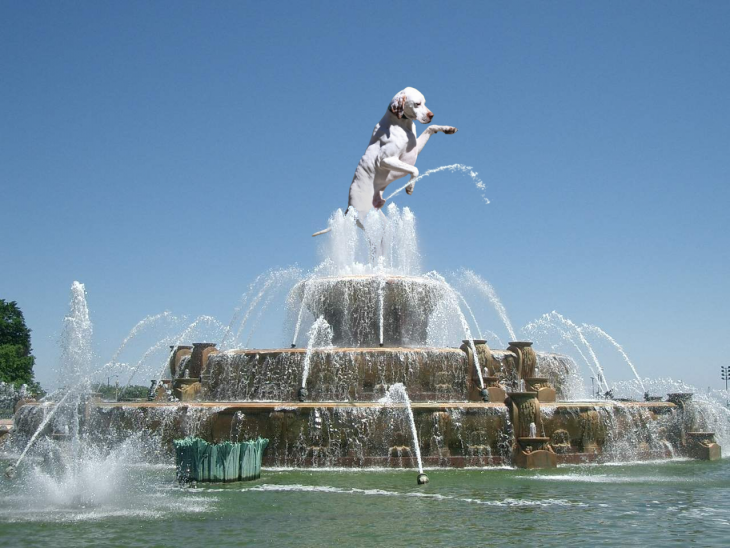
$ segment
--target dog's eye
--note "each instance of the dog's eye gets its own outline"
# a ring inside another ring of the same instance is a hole
[[[419,103],[415,103],[414,105],[415,107],[419,107],[422,105]]]

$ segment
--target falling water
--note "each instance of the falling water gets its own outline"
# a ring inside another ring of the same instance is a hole
[[[275,270],[270,272],[265,282],[258,293],[251,302],[244,316],[234,339],[234,343],[239,340],[243,332],[250,317],[266,294],[278,288],[288,279],[300,276],[300,270],[294,266],[290,268]]]
[[[598,373],[597,377],[599,384],[602,382],[607,393],[610,390],[604,371],[592,347],[583,334],[580,328],[570,320],[553,310],[550,314],[545,314],[537,320],[526,325],[524,331],[528,333],[540,326],[547,328],[552,327],[557,328],[564,340],[572,341],[572,334],[575,334],[588,351],[597,369]],[[561,326],[568,329],[563,329]]]
[[[162,319],[171,319],[174,321],[176,318],[168,311],[166,311],[155,315],[150,315],[139,321],[130,331],[113,355],[109,362],[112,365],[116,363],[119,357],[129,342],[145,329],[150,327]]]
[[[90,372],[93,356],[92,345],[93,327],[89,317],[84,284],[74,281],[71,289],[70,312],[64,319],[64,326],[61,341],[61,353],[60,384],[68,386],[76,385]]]
[[[576,351],[581,357],[588,368],[593,378],[598,379],[600,384],[600,378],[596,371],[591,364],[588,358],[583,351],[578,345],[572,338],[568,338],[567,341],[573,346]]]
[[[134,367],[131,370],[129,378],[120,393],[120,399],[124,394],[126,390],[130,386],[133,379],[141,367],[151,355],[170,346],[173,341],[173,338],[164,338],[156,343],[145,352]],[[167,354],[169,360],[170,354]]]
[[[23,460],[28,451],[58,410],[63,406],[65,402],[72,393],[71,391],[67,391],[63,396],[51,409],[45,416],[33,434],[18,458],[13,467],[17,469],[17,468]]]
[[[491,344],[492,343],[496,342],[498,347],[505,347],[505,345],[501,338],[497,334],[490,330],[486,329],[481,332],[483,338],[488,338]]]
[[[120,365],[118,362],[119,357],[130,341],[131,341],[144,330],[154,325],[162,319],[168,319],[174,322],[179,320],[168,311],[155,315],[148,316],[138,322],[130,331],[113,355],[109,362],[104,365],[104,368],[113,368]],[[139,365],[134,369],[130,378],[130,383],[139,366]],[[124,389],[128,386],[128,382]]]
[[[267,272],[260,274],[249,286],[246,292],[241,297],[241,303],[234,311],[234,313],[227,327],[226,328],[218,346],[221,349],[227,348],[224,346],[228,341],[228,336],[231,334],[233,327],[237,321],[241,311],[246,304],[248,300],[249,295],[253,292],[260,282],[262,278],[267,275],[270,275],[271,271],[267,271]]]
[[[386,282],[383,270],[383,261],[381,257],[378,274],[378,312],[379,316],[378,320],[379,326],[379,344],[382,348],[384,344],[384,300],[385,284]]]
[[[445,285],[446,290],[446,295],[452,307],[456,313],[461,323],[465,338],[469,343],[472,353],[474,359],[474,363],[480,384],[480,390],[485,388],[478,356],[472,335],[467,321],[459,306],[458,299],[461,295],[449,285],[441,275],[435,272],[431,272],[429,276],[436,279]]]
[[[301,387],[306,389],[306,384],[309,373],[311,354],[315,348],[332,348],[332,343],[333,331],[323,316],[320,316],[311,327],[308,333],[308,343],[304,361],[303,368]]]
[[[357,263],[356,258],[358,244],[359,230],[357,226],[357,212],[353,209],[347,216],[341,209],[337,209],[329,219],[328,225],[331,230],[331,234],[320,251],[324,256],[324,262],[330,264],[334,274],[339,273],[348,274]]]
[[[472,309],[465,298],[459,293],[459,297],[469,313],[471,317],[478,335],[480,339],[483,338],[482,332]]]
[[[409,208],[405,206],[401,212],[395,204],[391,203],[387,207],[388,217],[390,221],[391,232],[390,236],[391,242],[389,247],[390,255],[390,267],[397,270],[401,275],[415,275],[420,273],[420,257],[416,229],[416,217]]]
[[[299,309],[295,326],[294,333],[291,345],[292,348],[296,347],[297,341],[299,334],[300,330],[305,307],[309,297],[311,285],[307,283],[311,278],[311,277],[303,282],[303,287],[301,303]]]
[[[65,394],[49,411],[31,437],[14,465],[16,469],[23,460],[28,451],[49,422],[64,405],[69,398],[72,400],[70,406],[73,416],[70,426],[74,443],[78,441],[78,408],[84,388],[88,388],[88,377],[91,372],[91,368],[93,357],[92,344],[93,326],[90,320],[89,315],[84,284],[74,281],[71,288],[70,312],[64,319],[64,328],[61,340],[61,382],[65,384]]]
[[[390,386],[385,397],[381,402],[386,406],[400,403],[404,404],[406,409],[411,429],[413,445],[417,460],[419,473],[423,475],[423,468],[419,442],[410,400],[404,385],[401,383],[397,383]]]
[[[517,338],[505,308],[500,300],[491,284],[479,276],[469,269],[465,269],[460,272],[460,278],[465,284],[474,288],[487,298],[499,316],[508,332],[511,340],[516,340]]]
[[[368,245],[368,262],[376,272],[384,263],[384,259],[385,249],[388,243],[386,240],[390,240],[390,222],[381,210],[372,209],[367,215],[364,224],[365,230],[364,230]]]
[[[250,347],[253,336],[260,324],[263,316],[276,295],[276,291],[271,290],[265,300],[259,309],[253,324],[250,329],[248,337],[244,346],[246,348]],[[292,282],[299,281],[302,276],[301,270],[298,268],[287,268],[279,271],[279,277],[275,289],[278,289],[289,281]]]
[[[617,349],[631,369],[640,385],[642,394],[647,393],[644,384],[635,367],[624,350],[622,346],[603,330],[597,326],[584,323],[581,328],[582,330],[586,330],[599,336],[607,340]]]
[[[471,178],[480,194],[485,204],[490,204],[490,200],[486,197],[486,186],[478,176],[478,173],[473,171],[472,167],[459,164],[453,164],[429,170],[415,178],[396,190],[385,199],[389,200],[400,193],[408,186],[415,183],[432,174],[444,171],[457,172],[455,171],[467,172]]]
[[[159,373],[156,378],[157,382],[155,388],[160,385],[163,378],[177,347],[189,340],[194,331],[199,325],[204,324],[213,325],[219,329],[223,329],[223,325],[213,317],[205,315],[201,315],[176,337],[174,338],[175,342],[171,345],[172,347],[165,361],[162,365]]]
[[[298,309],[297,318],[295,326],[293,339],[291,345],[293,349],[296,345],[300,331],[305,308],[310,298],[313,285],[311,282],[316,278],[320,271],[328,267],[327,260],[325,263],[317,266],[301,283],[303,287],[301,294],[301,302]],[[290,291],[287,301],[287,306],[290,310],[294,306],[296,299],[296,292]]]

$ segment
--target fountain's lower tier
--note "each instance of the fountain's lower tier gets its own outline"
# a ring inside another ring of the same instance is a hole
[[[354,348],[249,350],[218,352],[208,343],[174,348],[169,361],[173,380],[166,382],[171,391],[155,382],[154,401],[110,403],[89,398],[75,414],[83,419],[80,427],[88,438],[111,444],[133,434],[155,438],[153,446],[171,449],[173,440],[193,435],[209,442],[269,439],[263,464],[281,466],[412,466],[419,451],[425,464],[436,466],[469,466],[511,464],[527,468],[553,466],[560,462],[617,461],[680,455],[713,460],[721,453],[713,434],[717,427],[688,394],[670,394],[667,402],[555,402],[565,396],[572,363],[560,356],[536,353],[529,342],[512,342],[506,351],[491,351],[484,341],[468,341],[460,348]],[[16,413],[14,437],[21,441],[37,431],[58,439],[68,435],[67,421],[51,412],[54,404],[25,405]],[[396,387],[401,399],[388,398]]]
[[[512,393],[506,403],[456,402],[417,402],[411,404],[424,465],[446,467],[483,466],[512,464],[523,467],[542,467],[546,464],[641,460],[685,456],[710,460],[719,457],[719,448],[704,424],[699,424],[683,406],[668,402],[592,402],[538,403],[534,393]],[[409,467],[416,465],[407,415],[403,404],[386,404],[377,402],[268,402],[115,403],[89,402],[85,411],[85,431],[107,444],[121,441],[133,433],[153,438],[153,447],[171,448],[173,440],[193,435],[212,442],[266,438],[270,441],[264,457],[264,466],[325,466],[348,467],[388,466]],[[16,433],[33,433],[49,409],[50,405],[26,405],[16,416]],[[46,434],[58,437],[51,420]]]

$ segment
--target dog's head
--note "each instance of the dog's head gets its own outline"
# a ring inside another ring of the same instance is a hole
[[[425,105],[425,98],[419,91],[414,88],[408,87],[396,94],[396,96],[392,99],[389,110],[399,118],[405,118],[418,121],[424,124],[430,123],[434,115]]]

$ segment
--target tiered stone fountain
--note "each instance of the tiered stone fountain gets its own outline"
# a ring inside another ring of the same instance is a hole
[[[372,268],[361,273],[314,275],[293,287],[289,300],[300,317],[316,318],[331,329],[331,341],[306,348],[241,349],[217,350],[215,344],[205,342],[171,348],[168,380],[154,380],[151,401],[118,403],[88,400],[82,425],[90,435],[124,438],[130,431],[154,434],[169,449],[172,441],[192,434],[211,442],[268,438],[264,466],[415,466],[415,446],[405,414],[396,412],[405,403],[384,404],[389,387],[401,382],[408,394],[424,465],[461,467],[510,464],[528,468],[553,467],[559,463],[668,457],[682,455],[711,460],[720,457],[720,448],[698,414],[692,412],[691,395],[672,395],[668,401],[617,402],[609,401],[565,401],[566,387],[560,369],[572,366],[568,358],[536,352],[529,341],[512,341],[506,350],[491,349],[485,340],[472,339],[465,327],[465,340],[446,346],[432,344],[444,328],[444,314],[455,313],[463,319],[454,290],[439,275],[423,275]],[[30,434],[40,426],[47,407],[29,405],[16,414],[16,430]],[[53,421],[45,428],[53,434]]]

